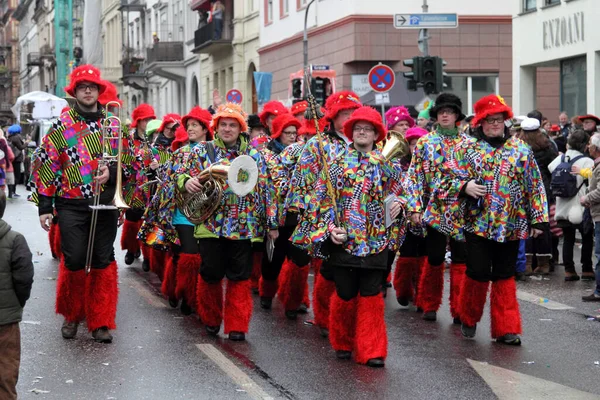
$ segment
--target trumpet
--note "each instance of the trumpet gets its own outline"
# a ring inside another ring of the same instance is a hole
[[[116,188],[114,197],[111,205],[106,205],[100,204],[100,198],[101,186],[99,182],[95,180],[93,203],[90,207],[92,211],[90,230],[87,249],[85,270],[86,274],[90,272],[95,238],[96,229],[99,211],[128,209],[129,207],[123,198],[122,191],[123,187],[122,180],[122,166],[123,142],[121,124],[121,119],[116,116],[108,116],[104,121],[101,129],[102,135],[101,140],[102,158],[98,162],[98,168],[96,174],[96,178],[101,175],[100,170],[102,166],[107,166],[111,163],[116,162],[117,169],[116,174]],[[111,143],[116,140],[118,141],[117,154],[113,156]],[[107,110],[112,104],[116,104],[119,110],[120,116],[120,105],[116,102],[108,102],[105,106]],[[117,124],[116,128],[113,124]]]

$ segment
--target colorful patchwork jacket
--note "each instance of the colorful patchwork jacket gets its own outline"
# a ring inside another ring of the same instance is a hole
[[[327,193],[325,185],[320,183],[314,186],[315,190],[310,199],[310,204],[290,240],[297,246],[307,250],[314,257],[324,258],[328,256],[322,245],[330,239],[330,232],[335,226],[336,212],[340,225],[348,231],[348,240],[342,245],[346,252],[357,257],[363,257],[380,253],[389,247],[398,248],[401,241],[403,222],[397,219],[390,227],[386,228],[384,201],[387,195],[385,186],[398,188],[402,185],[389,185],[390,179],[400,183],[402,172],[399,161],[386,161],[377,149],[368,153],[361,153],[350,146],[343,157],[336,159],[329,167],[329,173],[332,184],[337,194],[334,205]],[[394,241],[399,243],[393,246]],[[394,194],[401,196],[399,192]]]
[[[195,234],[196,238],[216,238],[221,237],[234,240],[244,240],[261,241],[269,229],[278,229],[277,218],[277,209],[274,200],[275,196],[272,180],[267,171],[265,160],[257,150],[249,146],[245,136],[239,136],[237,150],[227,149],[222,141],[218,138],[211,142],[215,151],[215,163],[229,165],[233,159],[240,155],[248,155],[256,161],[258,168],[258,180],[255,189],[246,196],[242,197],[237,196],[230,190],[229,185],[225,182],[221,203],[213,215],[206,220],[204,224],[196,226]],[[198,175],[212,164],[207,151],[207,142],[202,142],[191,150],[186,170],[178,172],[177,183],[177,190],[185,191],[185,184],[190,178]]]
[[[456,129],[450,130],[444,130],[439,127],[433,131],[419,139],[412,155],[412,160],[404,181],[408,201],[406,209],[407,213],[422,213],[424,222],[428,225],[443,233],[452,232],[455,223],[448,214],[448,204],[440,201],[431,201],[436,199],[439,188],[445,172],[443,165],[459,143],[467,136]]]
[[[72,108],[60,116],[53,124],[48,133],[44,137],[39,148],[34,152],[30,185],[35,194],[32,198],[39,200],[39,213],[52,213],[54,197],[72,201],[91,200],[95,193],[95,186],[93,180],[98,167],[98,161],[106,154],[117,155],[118,141],[112,139],[103,150],[102,131],[102,124],[107,115],[105,109],[100,110],[103,117],[96,120],[86,120]],[[127,180],[133,172],[134,159],[129,138],[123,134],[122,139],[122,165],[123,181]],[[101,193],[100,200],[101,204],[109,204],[114,196],[116,169],[112,169],[110,181],[100,188]],[[116,130],[120,129],[115,119],[111,126]]]
[[[548,223],[548,211],[546,194],[540,172],[531,148],[520,139],[510,138],[497,148],[482,139],[474,137],[467,137],[461,142],[445,163],[447,174],[442,185],[442,189],[438,191],[440,201],[451,205],[447,212],[454,219],[454,229],[447,234],[460,238],[462,227],[466,231],[499,242],[526,239],[532,225]],[[481,179],[486,187],[486,196],[479,202],[463,193],[464,187],[469,181]]]

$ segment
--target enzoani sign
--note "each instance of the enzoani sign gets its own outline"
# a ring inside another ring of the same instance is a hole
[[[544,50],[562,47],[585,41],[584,28],[584,12],[578,12],[567,16],[559,17],[543,22],[543,46]]]

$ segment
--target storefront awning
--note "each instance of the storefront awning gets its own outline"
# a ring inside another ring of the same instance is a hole
[[[195,11],[201,10],[205,10],[208,11],[211,9],[211,5],[210,0],[190,0],[189,3],[190,8]]]

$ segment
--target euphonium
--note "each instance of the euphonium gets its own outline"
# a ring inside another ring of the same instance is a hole
[[[410,149],[408,143],[405,139],[404,135],[397,131],[390,130],[388,133],[389,137],[386,142],[382,150],[382,154],[387,161],[389,161],[395,158],[402,157],[410,153]]]
[[[241,197],[245,196],[253,190],[256,184],[258,177],[258,168],[255,161],[250,156],[242,155],[233,160],[231,165],[227,165],[215,164],[204,170],[197,176],[191,179],[197,179],[203,187],[198,193],[184,193],[177,191],[177,206],[190,222],[197,224],[201,224],[213,214],[219,206],[223,198],[224,188],[226,182],[234,194]]]

